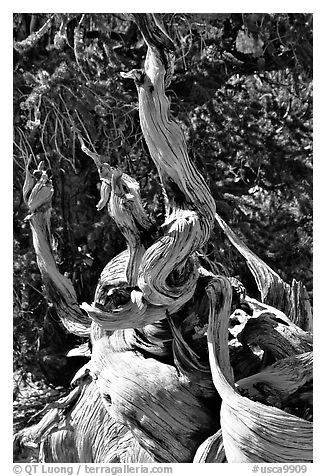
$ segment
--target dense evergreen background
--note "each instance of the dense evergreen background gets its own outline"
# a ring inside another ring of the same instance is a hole
[[[66,385],[70,379],[65,354],[77,341],[64,333],[58,324],[53,310],[45,301],[28,225],[24,220],[27,212],[22,200],[25,163],[30,155],[35,165],[44,159],[52,171],[54,188],[52,227],[56,255],[60,270],[71,277],[80,301],[91,301],[98,276],[107,261],[124,248],[124,240],[105,210],[98,212],[95,207],[99,199],[99,180],[95,165],[81,150],[76,134],[77,130],[82,134],[88,147],[108,157],[109,164],[117,165],[140,182],[146,210],[157,220],[162,221],[162,195],[156,172],[140,130],[136,89],[132,81],[121,78],[120,72],[141,67],[145,57],[146,47],[136,26],[128,16],[119,14],[14,14],[14,348],[15,371],[31,371],[35,379],[45,378],[55,384]],[[288,282],[295,278],[303,281],[311,294],[312,286],[312,14],[163,14],[163,21],[176,45],[176,74],[167,92],[173,113],[179,120],[187,137],[189,154],[207,180],[217,205],[217,211],[255,252]],[[216,227],[205,253],[230,275],[239,276],[251,295],[255,295],[256,289],[242,259]]]

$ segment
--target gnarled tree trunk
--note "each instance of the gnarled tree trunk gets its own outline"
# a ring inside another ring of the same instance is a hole
[[[40,444],[40,460],[51,462],[312,462],[311,385],[312,377],[311,311],[302,284],[288,285],[247,248],[216,213],[214,201],[204,180],[188,156],[186,143],[181,127],[171,115],[165,89],[173,77],[173,43],[154,14],[135,14],[134,18],[147,45],[147,54],[143,70],[134,70],[123,76],[134,79],[138,91],[141,128],[152,158],[158,170],[165,197],[165,219],[162,236],[154,241],[153,227],[142,205],[138,183],[118,168],[113,168],[101,157],[89,151],[80,136],[82,150],[94,159],[102,183],[99,209],[105,206],[125,237],[128,248],[108,263],[100,276],[93,303],[78,305],[71,282],[59,273],[51,251],[49,222],[53,189],[43,165],[33,176],[27,171],[24,195],[29,210],[35,250],[47,293],[67,330],[90,338],[92,349],[90,360],[75,377],[70,394],[53,406],[38,424],[24,430],[15,437],[15,445]],[[261,303],[247,296],[241,284],[234,279],[216,275],[201,266],[200,251],[210,237],[215,220],[246,259],[261,292]]]

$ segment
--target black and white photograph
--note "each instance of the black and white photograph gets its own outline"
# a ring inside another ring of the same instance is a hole
[[[310,474],[313,453],[313,13],[30,13],[12,13],[13,59],[13,466],[14,474],[108,474],[149,473],[178,474],[178,463],[250,463],[240,474],[276,472]],[[193,467],[198,471],[228,471],[226,466]]]

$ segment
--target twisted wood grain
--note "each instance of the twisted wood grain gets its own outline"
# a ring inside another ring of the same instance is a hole
[[[231,304],[231,291],[229,281],[225,278],[220,277],[206,287],[206,291],[211,301],[210,318],[207,336],[210,363],[213,381],[222,399],[221,411],[220,415],[224,449],[228,462],[269,462],[273,463],[288,462],[312,462],[312,424],[306,420],[296,417],[277,408],[265,405],[242,396],[238,393],[234,386],[232,371],[229,363],[227,343],[227,325]]]

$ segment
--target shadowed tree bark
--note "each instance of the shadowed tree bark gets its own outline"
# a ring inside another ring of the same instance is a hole
[[[185,138],[180,125],[172,116],[165,90],[173,78],[174,46],[156,14],[134,14],[133,18],[148,46],[144,69],[131,71],[123,76],[134,80],[138,93],[141,128],[152,159],[159,173],[165,199],[165,219],[159,239],[142,205],[139,184],[120,169],[110,166],[106,159],[90,151],[79,134],[82,150],[94,160],[101,182],[101,198],[97,208],[105,207],[125,237],[127,249],[108,262],[100,276],[93,303],[79,305],[71,282],[58,271],[51,248],[50,218],[53,187],[43,163],[32,175],[27,169],[23,197],[30,211],[28,218],[33,234],[33,243],[48,299],[54,304],[62,323],[68,331],[90,339],[92,350],[90,359],[73,379],[71,393],[53,405],[38,424],[25,429],[15,436],[15,451],[25,445],[40,445],[40,461],[52,462],[312,462],[311,382],[312,378],[311,311],[304,287],[295,281],[290,286],[248,249],[216,213],[214,200],[205,181],[188,156]],[[210,236],[216,220],[233,244],[246,259],[261,293],[262,303],[248,297],[241,283],[235,279],[217,275],[201,266],[200,253]]]

